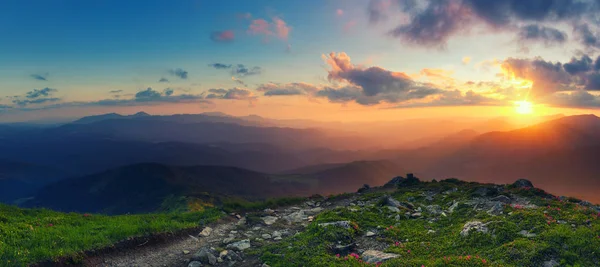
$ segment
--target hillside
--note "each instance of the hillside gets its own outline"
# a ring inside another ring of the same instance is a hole
[[[104,245],[125,235],[144,232],[146,223],[152,223],[152,233],[169,226],[169,220],[183,220],[170,228],[198,227],[193,221],[210,222],[219,212],[200,213],[133,215],[111,217],[94,215],[68,214],[37,210],[27,210],[0,206],[3,212],[0,218],[17,236],[30,236],[24,244],[11,235],[0,235],[0,242],[9,245],[9,249],[0,251],[0,263],[15,262],[17,266],[53,257],[57,261],[89,266],[103,265],[114,266],[260,266],[264,264],[271,266],[479,266],[600,266],[600,207],[574,198],[552,196],[524,179],[507,185],[471,183],[453,179],[430,182],[421,182],[400,177],[392,180],[386,187],[372,188],[363,192],[326,197],[316,196],[283,206],[271,202],[273,206],[256,205],[257,209],[243,212],[202,229],[183,231],[179,238],[157,243],[157,238],[134,238],[115,249],[99,250],[74,254],[73,248],[79,246],[83,249]],[[69,247],[67,251],[59,252],[47,243],[49,236],[66,235],[61,247]],[[97,240],[102,236],[114,236],[108,240]],[[41,234],[33,235],[28,225]],[[95,239],[87,239],[93,229]]]
[[[326,194],[353,192],[365,183],[373,185],[382,185],[397,174],[398,168],[388,162],[353,162],[312,173],[277,175],[261,173],[234,167],[214,166],[173,166],[151,163],[137,164],[118,168],[92,175],[64,180],[47,186],[41,189],[34,199],[23,205],[31,207],[37,206],[65,211],[96,212],[115,214],[149,212],[160,210],[166,203],[174,198],[185,197],[210,202],[218,202],[231,198],[239,198],[247,200],[257,200],[275,197],[306,196],[317,193]]]
[[[459,177],[471,181],[507,183],[513,177],[525,177],[553,193],[571,195],[592,201],[600,201],[596,193],[600,187],[599,170],[598,166],[592,159],[597,158],[600,145],[600,118],[593,115],[579,115],[560,118],[524,128],[505,132],[492,132],[479,135],[469,141],[456,146],[447,146],[442,143],[412,151],[406,151],[397,157],[395,161],[404,166],[410,166],[410,170],[425,178],[448,177]]]

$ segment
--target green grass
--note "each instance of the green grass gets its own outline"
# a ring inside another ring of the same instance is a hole
[[[539,189],[524,189],[508,188],[503,194],[530,198],[539,207],[533,209],[505,206],[503,215],[495,216],[488,215],[485,211],[475,211],[472,206],[462,204],[446,217],[428,213],[424,207],[428,205],[440,205],[444,210],[453,199],[462,203],[473,198],[474,193],[478,187],[492,187],[492,185],[482,185],[474,183],[464,183],[451,180],[434,183],[424,183],[398,189],[392,196],[401,201],[407,201],[423,208],[423,218],[406,218],[402,213],[399,220],[394,219],[396,213],[380,206],[381,193],[365,194],[359,198],[364,201],[371,200],[377,205],[373,207],[343,207],[320,214],[306,230],[295,236],[285,239],[281,242],[265,246],[252,252],[260,256],[262,261],[272,266],[367,266],[359,259],[338,257],[332,253],[329,247],[338,243],[347,244],[362,238],[366,231],[375,231],[379,233],[378,237],[371,237],[386,247],[385,252],[400,254],[399,258],[384,262],[382,266],[542,266],[543,262],[553,259],[558,261],[562,266],[600,266],[600,214],[592,209],[573,203],[578,201],[571,199],[562,201],[549,195]],[[472,233],[466,237],[459,235],[464,223],[474,220],[489,222],[489,233]],[[318,226],[317,223],[334,221],[347,220],[353,222],[357,225],[356,229],[324,228]],[[444,192],[455,187],[460,190],[446,194],[438,193],[433,200],[427,200],[423,193],[430,191]],[[519,234],[522,229],[536,234],[536,237],[525,237]],[[499,194],[492,192],[491,196]]]
[[[200,226],[215,221],[224,214],[216,209],[207,209],[201,212],[188,212],[134,215],[107,216],[93,214],[63,213],[42,209],[24,209],[0,204],[0,266],[23,266],[37,262],[65,257],[70,257],[76,261],[82,257],[81,252],[92,249],[103,248],[130,237],[143,236],[151,234],[169,232]]]

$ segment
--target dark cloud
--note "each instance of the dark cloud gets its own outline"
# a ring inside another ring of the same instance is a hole
[[[517,78],[527,80],[533,82],[530,93],[535,96],[550,94],[558,91],[562,91],[572,89],[573,77],[565,70],[560,62],[553,63],[538,57],[533,59],[527,59],[509,58],[502,62],[501,67],[509,76],[513,76]]]
[[[139,91],[139,92],[135,94],[135,99],[138,100],[152,100],[157,99],[162,97],[162,95],[160,92],[156,91],[151,88],[147,88],[146,90]]]
[[[399,21],[404,21],[389,32],[391,35],[408,42],[431,47],[443,47],[452,36],[463,33],[471,33],[477,27],[483,25],[490,31],[517,31],[520,38],[527,40],[537,40],[547,43],[562,43],[567,37],[565,33],[553,28],[538,26],[544,23],[566,22],[572,24],[584,19],[593,19],[599,9],[600,2],[596,0],[425,0],[421,1],[409,0],[390,0],[394,4],[386,5],[384,10],[380,5],[390,1],[371,0],[367,8],[371,22],[381,21],[390,10],[403,13]],[[593,40],[589,38],[583,43],[594,44]],[[591,31],[586,31],[585,37],[590,37]],[[575,31],[584,32],[585,26]]]
[[[266,96],[280,96],[301,95],[310,95],[318,91],[317,87],[311,84],[305,83],[290,83],[286,84],[272,83],[266,83],[268,84],[263,84],[259,86],[256,90],[263,93]]]
[[[175,69],[169,70],[169,74],[176,76],[182,79],[187,79],[188,77],[188,72],[180,68]]]
[[[415,99],[425,98],[424,97],[442,92],[442,90],[429,85],[417,82],[412,79],[406,74],[399,72],[394,72],[378,67],[373,67],[365,68],[354,66],[351,62],[349,56],[344,53],[331,53],[324,58],[331,67],[331,69],[328,74],[328,80],[333,81],[346,82],[352,85],[351,87],[344,87],[342,91],[334,92],[342,89],[334,89],[330,88],[324,92],[316,95],[319,96],[327,96],[331,100],[347,99],[353,96],[357,103],[369,105],[384,102],[395,103]],[[355,92],[358,87],[360,95]]]
[[[49,75],[50,74],[46,73],[44,74],[31,74],[30,77],[36,80],[43,81],[47,81],[47,79]]]
[[[586,77],[586,82],[585,89],[588,90],[600,90],[600,72],[592,72],[594,73],[589,73]]]
[[[245,65],[241,64],[237,64],[236,66],[232,66],[231,71],[232,75],[237,76],[246,76],[257,75],[262,73],[262,69],[261,68],[257,66],[251,67],[246,67]]]
[[[168,96],[169,96],[173,95],[174,91],[175,90],[171,88],[167,88],[163,90],[163,95]]]
[[[210,34],[210,39],[215,42],[222,43],[229,43],[234,41],[235,37],[235,35],[233,31],[229,30],[224,30],[226,31],[215,31]]]
[[[543,102],[550,104],[554,106],[574,108],[596,108],[600,107],[600,97],[589,93],[588,91],[579,90],[579,91],[559,93],[549,96],[543,99]]]
[[[531,24],[520,28],[519,39],[522,41],[539,41],[549,46],[551,45],[564,43],[567,39],[567,34],[557,29],[549,27],[537,25],[538,24]]]
[[[593,61],[589,56],[585,55],[583,55],[580,60],[574,57],[570,60],[570,62],[564,64],[564,69],[569,73],[573,75],[578,73],[590,71],[592,69],[592,65]]]
[[[26,106],[32,104],[42,104],[52,102],[57,102],[61,100],[60,98],[37,98],[33,99],[14,99],[12,102],[17,105],[20,106]]]
[[[235,87],[236,88],[226,89],[209,89],[208,92],[209,94],[205,97],[208,99],[230,99],[241,100],[246,99],[251,100],[256,98],[257,97],[253,96],[252,92],[248,90],[243,88],[239,88]]]
[[[464,93],[458,90],[451,90],[449,91],[445,91],[437,96],[433,99],[429,101],[425,102],[412,102],[402,103],[395,107],[398,108],[423,107],[448,106],[459,106],[482,105],[501,105],[506,104],[505,101],[485,97],[470,90]]]
[[[122,90],[111,90],[113,91],[109,91],[109,93],[114,94],[121,93],[124,91]]]
[[[214,68],[217,69],[229,69],[233,66],[231,64],[215,63],[211,64],[209,64],[209,66]]]
[[[32,99],[42,97],[46,97],[51,95],[55,92],[57,92],[57,89],[47,88],[48,87],[41,89],[34,89],[31,91],[26,93],[25,97],[28,98]]]
[[[594,68],[596,71],[600,70],[600,57],[599,55],[595,62],[594,67]]]
[[[582,44],[587,47],[596,47],[596,48],[600,47],[600,42],[598,36],[598,34],[593,32],[592,31],[587,23],[583,23],[585,24],[581,24],[574,27],[574,31],[577,37]]]
[[[166,78],[162,77],[163,78],[160,78],[158,82],[163,83],[167,83],[170,81]]]

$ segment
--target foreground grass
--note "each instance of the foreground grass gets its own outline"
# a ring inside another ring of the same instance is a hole
[[[215,221],[221,217],[223,213],[216,209],[206,209],[200,212],[169,213],[111,216],[70,213],[63,213],[42,209],[24,209],[0,204],[0,266],[22,266],[46,260],[64,257],[71,257],[76,260],[82,257],[81,251],[106,247],[130,237],[143,236],[151,234],[168,232],[195,227]]]
[[[559,199],[551,196],[538,189],[515,189],[509,187],[502,193],[513,197],[526,197],[538,206],[533,208],[505,205],[502,215],[493,216],[484,211],[478,211],[466,203],[474,198],[474,191],[486,185],[449,181],[435,183],[423,183],[405,188],[401,188],[391,195],[397,200],[410,202],[423,209],[423,217],[409,218],[402,214],[399,219],[395,218],[398,213],[390,211],[376,201],[382,194],[367,194],[358,198],[364,201],[370,201],[376,205],[342,207],[320,214],[306,230],[279,243],[268,245],[253,253],[261,255],[261,260],[273,266],[367,266],[358,255],[334,255],[331,246],[348,244],[366,239],[383,245],[385,252],[399,254],[399,258],[384,262],[381,266],[541,266],[544,262],[554,260],[562,266],[600,266],[600,213],[575,199]],[[460,235],[464,223],[475,220],[488,223],[489,233],[472,233],[465,237]],[[430,205],[439,205],[445,210],[454,201],[461,203],[454,211],[443,216],[427,212],[426,207]],[[354,222],[355,228],[318,227],[318,223],[345,220]],[[424,192],[443,192],[454,188],[457,190],[447,194],[438,193],[435,197],[427,199]],[[366,231],[377,232],[377,237],[364,237]],[[519,234],[523,229],[536,236],[526,236]]]

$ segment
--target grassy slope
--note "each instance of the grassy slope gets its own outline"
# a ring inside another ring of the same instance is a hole
[[[141,236],[156,233],[168,232],[193,227],[212,222],[218,219],[223,213],[215,209],[207,209],[201,212],[170,213],[152,214],[111,216],[70,213],[63,213],[42,209],[22,209],[0,204],[0,266],[21,266],[45,260],[66,256],[78,257],[82,251],[105,247],[130,237]]]
[[[422,218],[415,219],[402,216],[400,220],[394,219],[394,213],[379,205],[362,207],[354,206],[340,208],[320,214],[305,231],[280,243],[269,245],[253,252],[261,256],[261,260],[272,266],[368,266],[355,258],[336,257],[328,248],[339,241],[343,244],[348,244],[362,237],[369,230],[378,232],[378,236],[372,238],[387,245],[386,252],[400,254],[399,258],[385,262],[382,266],[540,266],[543,262],[552,259],[560,260],[561,266],[600,266],[600,214],[593,209],[574,203],[574,200],[561,200],[550,196],[538,189],[510,189],[501,194],[529,197],[540,207],[533,209],[525,209],[520,207],[504,206],[504,215],[494,216],[489,215],[484,211],[475,211],[472,206],[460,204],[454,212],[446,217],[433,215],[424,210]],[[418,206],[437,204],[446,209],[450,201],[457,200],[462,203],[472,199],[474,190],[482,185],[471,183],[444,182],[435,183],[423,183],[396,191],[392,196],[400,201],[409,201]],[[459,234],[464,224],[473,220],[489,222],[490,234],[472,233],[467,237],[463,237]],[[348,230],[334,227],[323,228],[316,225],[321,222],[339,221],[348,220],[356,223],[356,228]],[[458,191],[449,195],[439,194],[432,200],[426,200],[422,193],[429,191],[442,192],[457,186]],[[377,199],[383,193],[374,193],[360,196],[361,200]],[[528,238],[518,234],[522,230],[526,230],[537,235]],[[439,218],[438,222],[428,222],[433,217]],[[430,229],[436,233],[427,233]],[[558,224],[559,220],[567,223]]]

